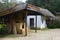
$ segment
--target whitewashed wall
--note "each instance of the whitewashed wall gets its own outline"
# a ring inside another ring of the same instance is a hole
[[[42,20],[42,17],[40,15],[37,15],[37,28],[41,28],[42,29],[42,28],[45,28],[47,25],[46,25],[46,20],[44,19]],[[30,27],[30,18],[34,18],[34,28],[36,26],[35,23],[36,23],[36,16],[35,15],[29,15],[29,16],[27,16],[27,26]],[[43,22],[42,22],[43,21]]]

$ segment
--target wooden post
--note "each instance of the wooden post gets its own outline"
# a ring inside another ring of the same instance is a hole
[[[27,36],[27,14],[28,12],[26,10],[25,14],[26,12],[26,18],[25,16],[26,20],[25,18],[26,23],[25,32],[25,36]]]
[[[26,31],[25,36],[27,36],[27,14],[28,12],[27,11],[28,3],[25,8],[25,10],[26,16],[25,14],[26,18],[25,16],[26,20],[25,18],[26,24],[25,31],[25,33]]]
[[[36,14],[36,19],[35,28],[35,32],[37,32],[37,16]]]

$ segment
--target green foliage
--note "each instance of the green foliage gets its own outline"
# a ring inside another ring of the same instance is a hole
[[[2,34],[6,34],[6,29],[5,24],[0,24],[0,36]]]
[[[55,28],[58,27],[54,24],[51,24],[47,27],[50,28]]]
[[[11,0],[10,4],[8,1],[9,0],[1,0],[5,3],[1,3],[0,1],[0,12],[7,9],[12,7],[13,6],[17,4],[16,2],[11,2],[14,0]]]
[[[2,0],[3,2],[8,3],[9,0]]]
[[[48,23],[48,28],[53,28],[51,29],[55,28],[59,28],[59,27],[58,23],[54,21],[53,23],[49,24]]]
[[[49,9],[50,11],[54,13],[58,11],[60,11],[60,0],[28,0],[27,2],[29,3],[40,7]]]
[[[4,11],[3,10],[8,8],[9,5],[4,3],[2,3],[4,4],[0,3],[0,11]]]

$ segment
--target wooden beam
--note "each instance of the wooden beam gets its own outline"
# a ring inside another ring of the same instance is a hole
[[[25,11],[26,15],[25,20],[26,24],[25,31],[25,36],[27,36],[27,13],[29,12]]]
[[[36,19],[35,28],[35,32],[37,32],[37,16],[36,14]]]

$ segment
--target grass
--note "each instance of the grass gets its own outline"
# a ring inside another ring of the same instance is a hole
[[[0,34],[0,38],[2,38],[8,36],[8,34]]]
[[[44,31],[42,30],[48,30],[48,28],[44,28],[40,30]]]
[[[4,35],[0,35],[0,38],[6,38],[6,37],[10,38],[21,37],[25,37],[25,35],[19,34],[13,35],[15,34],[2,34]]]

